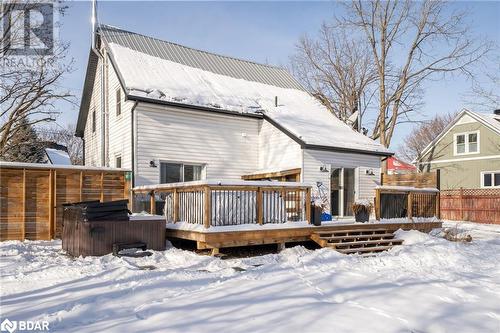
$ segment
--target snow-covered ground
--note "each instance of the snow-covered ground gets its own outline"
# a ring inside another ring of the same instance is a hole
[[[51,331],[68,332],[358,332],[500,332],[500,226],[465,224],[459,225],[473,236],[473,243],[454,243],[414,231],[398,233],[398,237],[406,239],[404,245],[372,257],[347,256],[328,249],[314,251],[299,247],[289,248],[280,253],[248,258],[223,260],[173,248],[146,258],[117,258],[110,255],[98,258],[70,258],[61,251],[59,242],[0,242],[1,274],[1,320],[48,320]],[[154,270],[139,269],[147,265],[156,266]]]

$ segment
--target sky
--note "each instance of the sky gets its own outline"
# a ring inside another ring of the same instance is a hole
[[[103,23],[199,49],[258,62],[281,66],[288,66],[290,57],[294,52],[297,41],[304,34],[314,36],[322,22],[331,20],[339,11],[339,3],[329,1],[313,2],[177,2],[157,1],[153,2],[121,1],[98,1],[98,21]],[[69,56],[74,60],[73,71],[65,76],[61,84],[69,89],[76,97],[76,105],[65,104],[60,106],[59,124],[76,123],[90,46],[91,32],[91,3],[87,1],[69,1],[66,13],[60,18],[59,39],[70,43]],[[468,106],[464,97],[470,90],[471,83],[461,76],[446,81],[428,82],[425,86],[425,104],[422,108],[420,119],[427,119],[436,114],[454,112]],[[475,34],[495,41],[500,46],[500,2],[454,2],[450,5],[458,9],[466,9],[471,13],[468,17]],[[395,149],[404,142],[404,138],[411,128],[412,124],[406,124],[397,129],[391,147]]]

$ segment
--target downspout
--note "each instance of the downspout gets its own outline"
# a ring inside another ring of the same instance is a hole
[[[135,109],[138,103],[136,100],[131,110],[131,168],[132,172],[131,179],[131,187],[134,188],[135,186],[135,175],[136,171],[135,160],[135,154],[136,144],[134,127],[135,123],[134,124]]]
[[[101,115],[101,166],[105,166],[105,118],[105,99],[104,92],[105,94],[104,77],[104,69],[105,71],[104,62],[104,57],[102,53],[96,48],[97,40],[97,6],[95,0],[92,3],[92,43],[91,47],[93,52],[96,54],[99,59],[101,64],[100,77],[100,81]]]
[[[82,165],[86,166],[85,157],[85,138],[83,137],[81,138],[82,142],[82,148],[83,146],[82,153]]]

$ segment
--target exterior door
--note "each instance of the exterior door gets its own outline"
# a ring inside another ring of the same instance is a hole
[[[354,203],[355,197],[355,169],[351,168],[344,168],[343,171],[343,206],[344,204],[343,215],[346,216],[353,216],[352,204]]]
[[[332,216],[353,216],[352,205],[355,199],[355,168],[331,168],[331,193],[330,195],[331,211]]]

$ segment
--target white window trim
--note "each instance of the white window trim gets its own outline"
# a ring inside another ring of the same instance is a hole
[[[496,173],[500,173],[500,170],[495,170],[497,171],[482,171],[480,174],[480,180],[481,188],[487,188],[485,189],[496,188],[500,188],[500,185],[495,186],[494,183],[494,174]],[[484,186],[484,174],[491,174],[492,176],[492,186]]]
[[[205,180],[206,178],[206,172],[207,164],[205,163],[198,163],[185,161],[167,160],[159,159],[158,162],[158,183],[161,184],[161,173],[160,169],[161,167],[161,163],[180,164],[182,164],[182,169],[181,174],[183,179],[184,177],[184,165],[188,165],[199,166],[202,168],[201,173],[201,179],[199,180]],[[184,183],[184,180],[180,181]]]
[[[117,163],[116,163],[118,158],[122,159],[121,160],[120,162],[121,164],[120,168],[124,167],[123,166],[123,162],[122,155],[120,154],[115,154],[115,156],[113,157],[115,157],[114,161],[115,163],[115,167],[117,167]]]
[[[120,119],[123,112],[122,93],[120,88],[117,88],[115,92],[115,117]],[[118,104],[120,107],[120,112],[118,115]],[[119,100],[117,97],[118,91],[119,93]]]
[[[471,155],[480,153],[480,132],[481,131],[477,130],[475,131],[456,133],[454,135],[453,144],[453,148],[454,156]],[[469,152],[469,134],[476,134],[477,136],[477,151],[475,152]],[[460,135],[464,135],[465,137],[465,152],[463,153],[458,153],[457,150],[457,136],[459,136]]]

